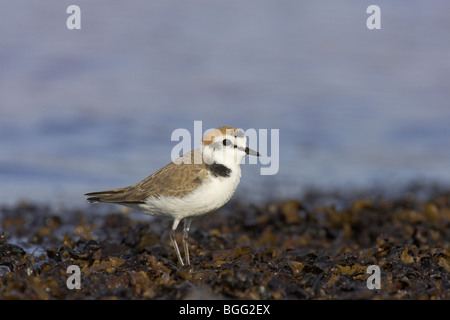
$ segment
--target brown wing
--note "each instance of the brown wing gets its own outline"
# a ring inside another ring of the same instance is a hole
[[[145,179],[132,186],[105,191],[87,193],[88,201],[93,202],[130,203],[143,203],[150,196],[158,197],[161,196],[172,196],[177,197],[182,196],[195,190],[208,176],[208,171],[206,165],[202,162],[201,153],[199,159],[198,150],[193,150],[165,166]],[[185,162],[190,158],[190,163]]]

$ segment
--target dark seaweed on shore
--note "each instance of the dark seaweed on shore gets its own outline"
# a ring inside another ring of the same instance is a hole
[[[433,190],[426,198],[414,196],[413,192],[388,200],[382,197],[347,200],[338,205],[325,201],[326,196],[312,193],[299,200],[290,200],[255,206],[235,201],[218,211],[193,221],[190,237],[191,266],[179,268],[169,240],[170,221],[159,220],[143,221],[114,207],[111,212],[101,213],[95,210],[58,209],[23,202],[11,207],[1,207],[0,256],[0,299],[450,299],[450,192]],[[70,265],[79,266],[81,289],[68,289],[67,280],[72,274],[66,271]],[[372,274],[366,271],[371,264],[380,267],[380,289],[370,289],[367,284]]]

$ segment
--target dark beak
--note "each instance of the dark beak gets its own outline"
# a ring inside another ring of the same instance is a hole
[[[261,156],[260,155],[258,152],[248,148],[247,146],[245,149],[246,156],[247,155]]]

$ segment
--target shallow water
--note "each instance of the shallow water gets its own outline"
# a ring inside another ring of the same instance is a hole
[[[323,188],[366,187],[376,185],[395,187],[411,180],[450,182],[450,105],[450,43],[448,39],[450,2],[446,1],[413,1],[403,2],[378,1],[382,14],[381,30],[367,30],[366,25],[368,3],[350,1],[310,3],[261,1],[257,3],[233,1],[138,1],[126,4],[108,1],[78,1],[81,11],[81,30],[67,30],[66,25],[68,2],[41,1],[36,5],[23,0],[0,5],[0,204],[13,203],[20,199],[71,205],[84,205],[83,193],[128,185],[138,181],[169,162],[171,150],[177,144],[170,139],[174,129],[185,128],[193,132],[195,120],[202,120],[204,129],[230,124],[245,129],[280,129],[279,172],[272,176],[260,176],[260,165],[244,165],[240,194],[252,198],[297,196],[308,186]]]

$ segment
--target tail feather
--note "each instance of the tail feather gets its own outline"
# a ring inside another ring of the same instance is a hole
[[[118,189],[103,191],[87,193],[84,195],[88,197],[87,200],[89,203],[108,202],[118,202],[117,196],[123,188],[119,188],[121,189]]]
[[[129,196],[130,187],[120,188],[111,190],[95,192],[87,193],[84,195],[88,197],[87,200],[90,203],[96,203],[103,202],[121,204],[125,205],[130,204],[138,204],[145,203],[145,201],[138,199]]]
[[[90,203],[96,203],[101,202],[101,197],[88,197],[87,200]]]

